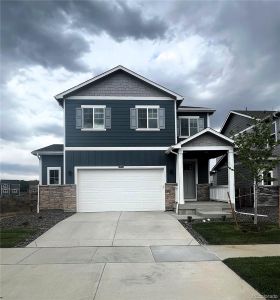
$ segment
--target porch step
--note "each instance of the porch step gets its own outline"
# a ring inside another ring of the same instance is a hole
[[[228,203],[218,202],[188,202],[190,203],[181,204],[179,205],[179,209],[191,211],[201,210],[210,211],[226,210],[230,210],[230,207]]]
[[[221,218],[223,216],[227,216],[225,217],[229,218],[233,215],[230,212],[226,211],[216,210],[218,211],[212,210],[208,211],[204,210],[197,210],[196,213],[197,215],[202,217],[205,218]]]

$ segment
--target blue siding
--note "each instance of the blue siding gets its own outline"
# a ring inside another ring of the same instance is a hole
[[[74,184],[74,167],[77,166],[166,166],[167,178],[167,182],[171,183],[175,183],[176,181],[175,155],[166,155],[164,151],[66,151],[66,181],[67,184]]]
[[[143,146],[165,146],[167,147],[175,143],[175,127],[174,100],[166,100],[162,101],[152,100],[145,101],[107,100],[102,101],[98,100],[66,100],[65,110],[66,120],[66,147],[96,147]],[[111,108],[112,120],[112,128],[105,131],[83,131],[75,128],[75,109],[83,105],[104,105]],[[130,108],[136,107],[134,105],[158,105],[163,108],[165,108],[166,120],[165,129],[158,131],[137,131],[133,129],[130,129]]]
[[[43,185],[47,185],[47,167],[61,167],[61,182],[63,185],[63,155],[42,155],[42,183]]]

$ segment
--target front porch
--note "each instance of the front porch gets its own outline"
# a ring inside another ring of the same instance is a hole
[[[235,201],[234,164],[234,146],[232,140],[220,134],[212,129],[208,128],[180,142],[169,149],[169,154],[176,154],[176,179],[177,183],[176,204],[176,213],[194,213],[203,217],[204,215],[208,217],[223,214],[229,210],[228,197],[228,192],[231,200],[234,207]],[[210,182],[210,160],[221,156],[226,154],[228,165],[228,184],[221,186],[213,186]]]

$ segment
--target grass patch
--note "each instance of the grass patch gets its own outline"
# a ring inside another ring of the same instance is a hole
[[[14,247],[19,243],[27,238],[31,235],[35,233],[35,230],[33,229],[21,228],[14,228],[12,229],[2,229],[0,232],[0,248],[7,248]]]
[[[234,244],[275,244],[280,243],[280,230],[276,224],[264,224],[256,230],[256,228],[250,224],[242,224],[239,230],[235,229],[234,223],[212,222],[210,223],[196,223],[191,226],[196,231],[210,244],[218,245],[225,244],[233,245]]]
[[[235,272],[243,279],[268,299],[280,299],[280,256],[274,257],[261,257],[231,258],[224,260],[224,263]]]

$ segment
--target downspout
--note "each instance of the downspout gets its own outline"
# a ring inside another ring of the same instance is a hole
[[[40,209],[40,205],[39,207],[40,201],[40,186],[41,182],[39,180],[38,189],[37,204],[37,213],[39,213]],[[40,161],[41,159],[38,153],[37,154],[37,158],[39,159],[40,169],[39,179],[41,179],[42,174],[41,165]]]

